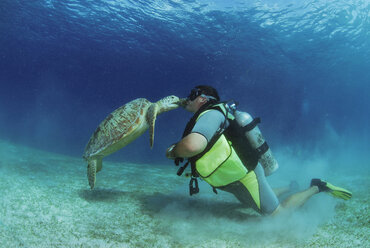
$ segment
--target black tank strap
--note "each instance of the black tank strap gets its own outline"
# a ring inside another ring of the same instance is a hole
[[[260,122],[261,124],[261,120],[258,116],[257,118],[254,118],[252,122],[243,127],[243,131],[246,132],[248,132],[255,128]]]
[[[261,157],[269,148],[269,146],[266,141],[261,145],[261,146],[256,149],[258,154],[258,158],[262,158]]]

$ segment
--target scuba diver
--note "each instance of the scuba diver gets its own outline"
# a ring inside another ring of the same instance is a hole
[[[273,190],[267,182],[266,177],[277,169],[278,165],[256,125],[260,122],[259,118],[252,119],[249,114],[236,110],[236,104],[221,102],[217,90],[210,86],[200,85],[191,90],[186,103],[185,109],[195,114],[186,126],[181,140],[167,149],[166,154],[167,158],[175,160],[176,166],[186,158],[187,162],[179,170],[177,174],[181,175],[189,163],[191,168],[189,188],[191,195],[199,192],[197,177],[199,177],[212,186],[215,193],[219,190],[231,193],[242,203],[252,208],[262,215],[274,215],[285,209],[293,209],[301,206],[314,195],[320,192],[326,192],[345,200],[351,199],[352,193],[345,189],[337,187],[325,181],[318,179],[312,179],[310,187],[305,190],[292,194],[280,204],[278,196],[289,191],[291,187]]]

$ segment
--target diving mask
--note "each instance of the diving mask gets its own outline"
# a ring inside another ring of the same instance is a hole
[[[189,101],[193,101],[194,100],[199,96],[205,97],[205,98],[209,99],[218,100],[215,97],[206,95],[202,93],[202,90],[197,88],[193,88],[187,98]]]

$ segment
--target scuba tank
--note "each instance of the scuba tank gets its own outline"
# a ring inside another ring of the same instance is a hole
[[[229,130],[227,130],[226,135],[233,143],[236,151],[243,161],[248,169],[254,169],[259,161],[264,169],[265,176],[269,176],[277,170],[279,166],[270,149],[267,143],[264,139],[260,130],[257,125],[261,122],[260,118],[254,118],[248,113],[237,110],[238,103],[233,101],[228,101],[225,105],[226,110],[233,115],[234,119],[233,120],[229,120],[230,124]]]
[[[251,115],[245,112],[240,112],[242,111],[235,110],[234,114],[237,124],[244,129],[244,135],[245,137],[253,148],[256,149],[259,154],[259,161],[263,167],[265,172],[265,175],[268,176],[275,172],[279,168],[278,164],[276,160],[273,156],[271,150],[264,139],[260,130],[257,125],[261,120],[258,118],[253,119]]]

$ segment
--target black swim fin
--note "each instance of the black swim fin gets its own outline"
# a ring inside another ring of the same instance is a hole
[[[346,189],[335,186],[325,181],[318,179],[312,179],[311,182],[311,186],[318,186],[319,190],[319,192],[325,192],[330,193],[333,197],[340,198],[345,200],[349,200],[352,196],[352,193]]]

